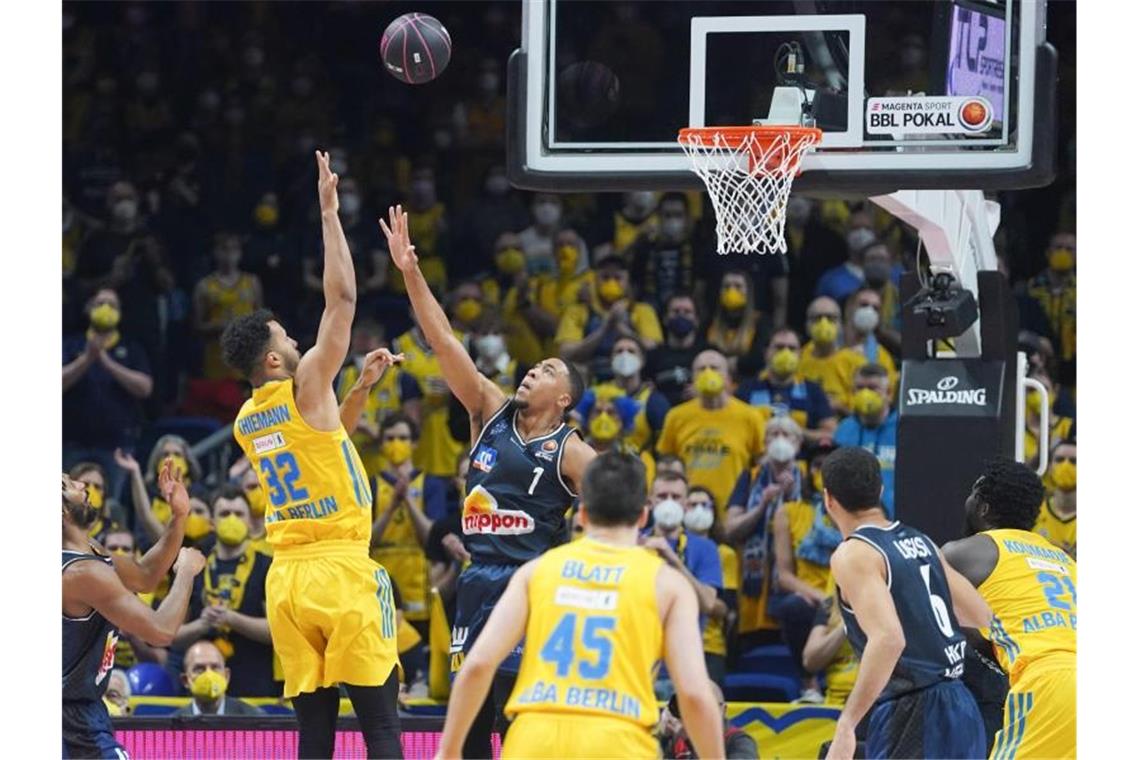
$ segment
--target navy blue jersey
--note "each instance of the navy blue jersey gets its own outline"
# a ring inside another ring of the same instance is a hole
[[[885,560],[887,569],[886,580],[906,641],[905,647],[892,675],[879,700],[889,699],[945,681],[958,679],[963,673],[966,643],[953,611],[952,600],[944,570],[932,540],[920,531],[896,521],[884,528],[867,525],[857,528],[847,540],[861,540],[876,548]],[[868,638],[840,593],[840,607],[848,639],[856,653],[861,657]]]
[[[567,539],[565,514],[576,496],[562,478],[559,468],[567,438],[578,433],[564,424],[550,434],[524,442],[515,427],[516,405],[510,399],[486,423],[471,453],[462,513],[464,545],[476,563],[521,565]]]
[[[62,700],[100,700],[105,692],[110,671],[114,665],[114,656],[118,635],[117,629],[98,612],[93,609],[87,616],[75,619],[63,614],[62,633]],[[64,550],[62,555],[63,571],[71,564],[82,561],[98,561],[113,565],[110,558]]]

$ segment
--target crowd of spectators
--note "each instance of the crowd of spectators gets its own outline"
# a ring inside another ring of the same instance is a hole
[[[265,499],[244,460],[208,470],[184,437],[151,435],[171,418],[210,418],[227,427],[249,390],[220,361],[217,338],[228,319],[268,305],[305,347],[312,340],[321,308],[321,252],[311,149],[328,148],[340,180],[341,216],[355,263],[359,293],[351,352],[337,387],[340,398],[355,384],[366,352],[385,344],[407,358],[373,387],[353,436],[375,493],[372,556],[388,568],[401,598],[400,646],[411,691],[446,696],[446,678],[435,678],[435,626],[453,605],[456,575],[468,558],[458,537],[469,424],[413,316],[374,219],[390,203],[403,203],[423,270],[481,371],[510,394],[530,365],[551,354],[577,364],[591,381],[571,420],[597,450],[620,447],[642,455],[654,521],[645,543],[686,574],[699,596],[710,673],[721,685],[735,657],[758,646],[785,643],[795,668],[795,698],[842,702],[856,667],[839,634],[827,561],[840,537],[822,509],[819,466],[833,446],[858,445],[873,450],[883,467],[887,514],[894,510],[901,275],[914,267],[914,232],[868,203],[792,197],[788,205],[787,256],[718,257],[713,252],[711,207],[700,193],[525,194],[511,188],[504,171],[504,60],[518,42],[518,3],[457,5],[448,17],[453,37],[467,39],[428,98],[386,78],[381,68],[315,52],[373,45],[366,4],[334,4],[315,17],[303,4],[65,4],[64,55],[63,356],[63,466],[86,484],[103,517],[92,531],[112,552],[145,551],[170,513],[156,490],[157,470],[168,455],[192,487],[186,538],[209,554],[187,620],[169,650],[125,639],[116,655],[117,666],[157,663],[192,700],[189,714],[244,711],[240,697],[276,696],[281,688],[265,616],[264,577],[272,558],[264,527]],[[1075,554],[1076,213],[1060,196],[1002,196],[1012,215],[998,239],[1000,263],[1017,297],[1031,374],[1051,388],[1053,448],[1040,529]],[[1044,250],[1017,235],[1020,215],[1051,227]],[[1040,397],[1028,398],[1026,459],[1036,460]],[[109,700],[130,691],[124,680]]]

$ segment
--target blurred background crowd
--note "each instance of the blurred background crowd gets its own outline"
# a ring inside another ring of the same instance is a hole
[[[420,89],[398,84],[370,56],[328,56],[330,49],[373,49],[379,32],[369,4],[235,3],[64,3],[63,454],[65,469],[86,482],[105,515],[92,532],[112,551],[145,551],[170,516],[156,489],[157,466],[170,454],[192,485],[193,507],[186,538],[210,552],[186,624],[168,651],[126,639],[116,660],[145,692],[193,695],[189,713],[243,710],[239,698],[280,694],[264,607],[264,579],[272,554],[264,539],[265,498],[230,437],[229,425],[249,390],[221,363],[218,339],[227,320],[267,305],[306,349],[322,310],[320,233],[312,151],[327,148],[340,181],[341,216],[357,270],[358,299],[352,349],[338,386],[340,397],[356,382],[365,353],[384,344],[408,358],[374,387],[354,437],[376,492],[373,555],[395,579],[403,612],[400,643],[411,693],[446,697],[447,618],[464,556],[457,512],[463,493],[470,426],[415,322],[375,220],[390,203],[403,203],[423,270],[482,371],[510,394],[532,363],[555,354],[588,372],[589,389],[571,419],[598,450],[620,447],[640,454],[649,471],[653,549],[688,569],[700,596],[709,669],[730,698],[842,702],[857,667],[834,609],[827,562],[840,537],[822,511],[818,465],[834,445],[865,445],[880,458],[892,513],[901,274],[916,267],[914,232],[869,203],[792,197],[787,210],[787,255],[717,257],[711,208],[703,193],[531,194],[512,189],[504,170],[505,60],[518,43],[519,3],[439,3],[434,10],[459,44],[445,77]],[[1016,292],[1030,373],[1050,389],[1052,452],[1039,531],[1076,553],[1076,289],[1075,126],[1065,107],[1059,133],[1059,177],[1048,189],[1000,194],[999,264]],[[1036,462],[1040,397],[1028,395],[1026,459]],[[1074,79],[1065,68],[1060,102],[1074,105]],[[1075,69],[1072,40],[1061,39],[1061,59]],[[119,677],[109,699],[132,687]]]

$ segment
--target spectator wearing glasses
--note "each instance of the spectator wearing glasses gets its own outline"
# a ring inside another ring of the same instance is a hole
[[[781,328],[774,332],[765,351],[766,367],[758,376],[745,381],[739,385],[735,396],[753,406],[767,408],[769,416],[789,415],[801,428],[807,441],[813,443],[830,438],[836,428],[837,422],[823,389],[816,383],[805,379],[800,371],[801,349],[798,335],[791,328]]]
[[[1075,559],[1077,548],[1077,447],[1075,439],[1064,439],[1053,446],[1046,481],[1046,497],[1033,530],[1063,550]]]
[[[831,297],[820,297],[813,300],[808,307],[806,317],[808,335],[810,339],[803,348],[801,355],[800,370],[805,379],[817,383],[824,391],[833,410],[840,414],[849,413],[849,392],[846,376],[846,366],[839,355],[843,346],[842,331],[842,313],[839,304]]]

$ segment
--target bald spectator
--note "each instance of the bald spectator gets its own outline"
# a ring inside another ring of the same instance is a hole
[[[697,355],[692,368],[696,397],[673,408],[667,413],[657,445],[658,454],[679,456],[684,463],[690,485],[706,487],[714,496],[718,512],[717,517],[722,520],[734,482],[741,472],[749,468],[764,449],[763,438],[766,418],[763,411],[733,397],[728,391],[729,373],[726,357],[717,350],[707,350]]]
[[[187,650],[183,660],[183,670],[181,681],[190,693],[192,698],[189,704],[175,712],[175,716],[217,715],[222,716],[254,716],[263,714],[261,710],[237,698],[226,695],[230,678],[230,671],[221,652],[212,642],[203,640],[194,644]]]

